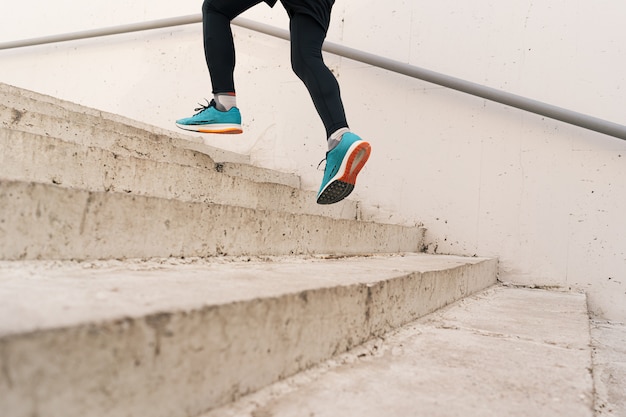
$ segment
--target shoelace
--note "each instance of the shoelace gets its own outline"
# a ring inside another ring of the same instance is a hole
[[[328,151],[326,152],[326,156],[325,158],[321,160],[316,169],[317,170],[321,170],[319,169],[322,164],[322,163],[327,162],[327,157],[330,151]],[[325,169],[327,167],[324,167],[324,171]]]
[[[199,103],[198,104],[200,107],[193,109],[197,112],[194,116],[199,114],[208,109],[211,107],[216,107],[215,100],[211,100],[209,103],[209,101],[205,99],[206,100],[208,105],[206,105]]]

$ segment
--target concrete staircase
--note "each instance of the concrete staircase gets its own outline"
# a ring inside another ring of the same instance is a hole
[[[246,166],[229,155],[172,133],[150,127],[119,117],[4,85],[0,89],[2,95],[0,143],[2,147],[0,195],[6,238],[0,242],[0,258],[5,259],[94,259],[257,254],[356,253],[418,251],[422,241],[424,229],[360,222],[358,204],[351,200],[328,208],[315,204],[314,193],[301,190],[296,177]]]
[[[481,379],[469,379],[461,386],[469,398],[469,387],[508,390],[507,382],[524,375],[544,390],[554,389],[554,379],[542,384],[538,374],[568,369],[567,378],[577,378],[571,387],[535,403],[533,415],[556,415],[550,399],[557,396],[577,411],[567,415],[589,415],[592,390],[588,370],[589,332],[583,294],[542,293],[496,286],[497,259],[421,254],[425,229],[363,221],[357,202],[348,200],[334,206],[317,206],[314,192],[300,189],[298,177],[250,166],[246,158],[208,147],[200,140],[0,83],[0,347],[0,416],[112,416],[197,417],[202,414],[266,416],[275,415],[474,415],[446,407],[423,414],[429,399],[410,388],[411,377],[419,373],[417,358],[435,353],[454,355],[429,362],[433,382],[462,357],[471,367],[457,378],[465,378],[495,352],[507,357],[499,369],[519,368],[490,385]],[[391,389],[402,405],[395,411],[374,400],[378,391],[371,378],[391,384],[401,367],[406,391]],[[419,335],[453,330],[489,342],[500,339],[523,342],[485,349],[475,340],[460,342],[452,338],[419,339]],[[571,331],[559,338],[525,333],[515,328],[534,329],[545,320],[569,320]],[[509,355],[532,346],[552,360],[527,368],[528,355]],[[325,380],[337,363],[351,365],[348,380]],[[392,360],[399,347],[414,343],[433,342],[426,351],[413,346],[399,363]],[[369,414],[359,412],[359,395],[349,402],[347,391],[370,397]],[[446,387],[431,384],[431,393],[447,405]],[[474,311],[470,321],[452,320],[457,309]],[[432,313],[444,315],[444,321],[424,329],[416,320],[434,323]],[[549,310],[539,306],[550,305],[557,296],[568,308]],[[518,415],[494,404],[499,413],[475,415]],[[488,326],[494,316],[502,326]]]

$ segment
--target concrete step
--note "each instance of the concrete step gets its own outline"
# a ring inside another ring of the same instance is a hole
[[[201,257],[221,255],[277,255],[322,253],[351,254],[418,252],[423,246],[424,229],[352,220],[334,219],[322,216],[259,210],[236,206],[132,195],[122,192],[97,192],[66,188],[56,185],[0,180],[0,260],[50,259],[112,259],[166,257]]]
[[[122,155],[151,158],[157,161],[162,160],[204,166],[215,163],[209,147],[204,148],[200,140],[170,132],[153,128],[119,116],[15,87],[0,84],[0,95],[2,102],[0,109],[0,118],[4,127],[44,136],[49,136],[90,146],[97,146]],[[248,162],[243,154],[238,162]],[[197,149],[207,150],[202,152]]]
[[[0,415],[13,417],[48,416],[145,416],[158,417],[195,416],[296,373],[468,295],[496,283],[496,260],[420,254],[342,258],[306,257],[251,259],[170,259],[129,262],[0,262]]]
[[[317,215],[346,219],[358,219],[360,215],[357,202],[348,200],[334,205],[316,205],[316,193],[278,183],[254,181],[243,177],[252,177],[257,169],[248,165],[235,163],[223,163],[216,165],[208,158],[201,165],[199,160],[192,164],[167,161],[165,150],[162,158],[139,157],[127,154],[119,154],[101,147],[65,141],[51,136],[44,136],[0,127],[0,146],[4,150],[0,156],[0,178],[15,181],[35,182],[91,191],[108,191],[193,202],[204,202],[238,206],[256,209]]]
[[[593,372],[595,396],[595,417],[626,417],[626,323],[597,319],[592,319],[591,324],[591,332],[593,355]]]
[[[170,162],[206,168],[216,162],[224,164],[249,165],[249,156],[237,154],[206,145],[200,137],[187,135],[155,127],[117,115],[94,109],[45,95],[0,83],[0,122],[4,127],[37,135],[54,137],[66,141],[106,149],[117,155],[151,159],[158,162]],[[273,182],[297,188],[301,185],[299,178],[292,174],[255,167],[245,171],[231,169],[228,174],[256,180],[260,182]]]
[[[202,417],[310,416],[323,417],[346,416],[374,417],[487,417],[491,416],[592,417],[594,400],[588,314],[585,294],[565,293],[502,287],[494,287],[415,322],[304,372],[268,387],[227,406],[202,415]]]

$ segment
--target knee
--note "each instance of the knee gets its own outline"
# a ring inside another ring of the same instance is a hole
[[[294,73],[301,79],[303,79],[305,72],[306,68],[306,64],[304,59],[299,51],[293,50],[291,54],[291,67]]]
[[[293,48],[291,55],[291,66],[293,71],[299,78],[304,80],[310,73],[316,69],[318,65],[323,64],[321,53],[305,53],[302,48]]]

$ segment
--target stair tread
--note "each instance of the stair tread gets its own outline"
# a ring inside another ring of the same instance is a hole
[[[423,254],[404,254],[349,257],[334,259],[324,256],[278,257],[243,257],[203,259],[167,259],[79,262],[32,261],[0,263],[0,336],[130,317],[137,317],[164,312],[187,311],[212,306],[282,296],[288,294],[302,294],[308,291],[380,282],[408,274],[438,271],[483,262],[487,259]]]
[[[588,316],[584,294],[500,287],[494,287],[427,316],[396,331],[293,377],[265,388],[230,405],[215,410],[201,417],[241,417],[267,415],[277,417],[298,415],[333,416],[343,415],[404,417],[409,416],[544,416],[593,417],[593,382],[589,371],[591,358]]]

